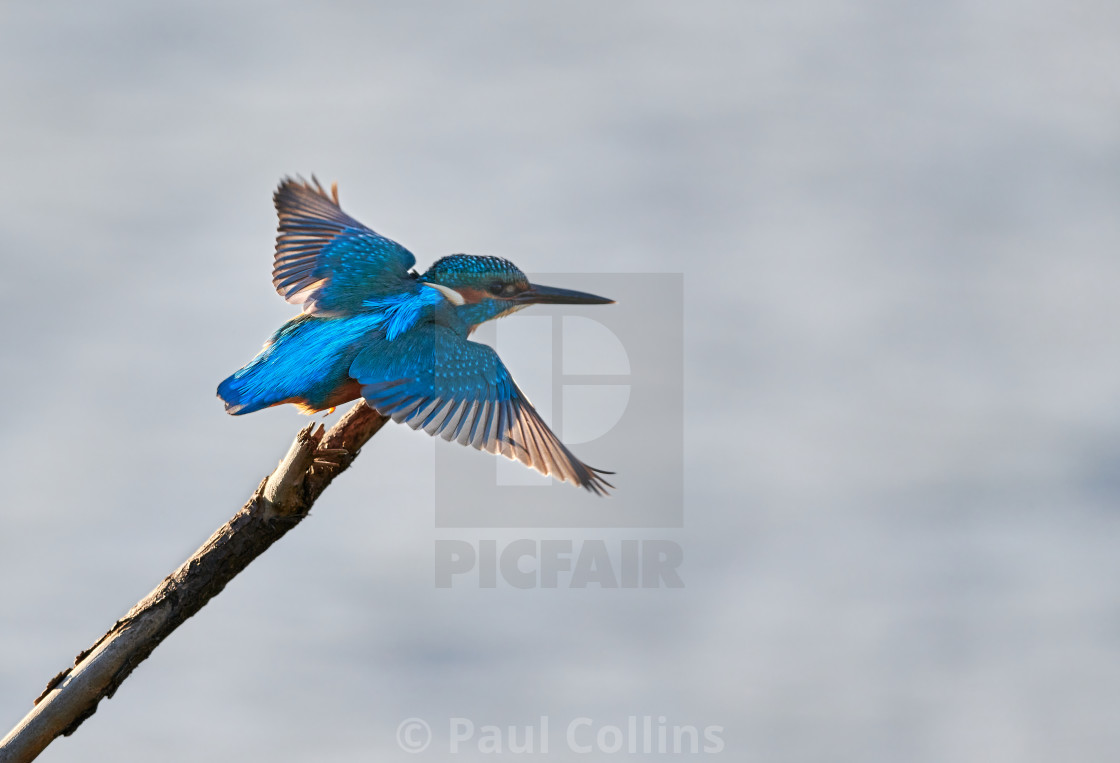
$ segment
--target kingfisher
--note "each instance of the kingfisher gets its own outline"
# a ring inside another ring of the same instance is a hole
[[[417,430],[515,460],[542,473],[603,496],[612,485],[601,476],[610,473],[584,464],[549,429],[492,348],[468,338],[478,325],[535,304],[611,304],[613,300],[578,291],[532,284],[516,265],[501,257],[455,254],[438,259],[423,275],[414,270],[414,254],[342,212],[335,183],[329,194],[313,175],[311,182],[285,177],[273,195],[279,220],[274,259],[273,286],[288,303],[302,306],[302,312],[282,325],[250,362],[220,383],[216,392],[230,415],[240,415],[291,402],[310,415],[362,397],[380,413]]]

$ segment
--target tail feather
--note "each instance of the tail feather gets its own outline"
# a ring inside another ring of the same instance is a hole
[[[236,372],[220,383],[217,389],[217,395],[224,403],[226,412],[232,415],[240,415],[257,411],[275,404],[280,400],[269,400],[258,395],[254,398],[252,394],[252,385],[248,384],[245,377],[247,372],[251,373],[251,367],[247,367]]]

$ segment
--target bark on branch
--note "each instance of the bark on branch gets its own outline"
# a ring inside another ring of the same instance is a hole
[[[360,401],[326,433],[322,425],[312,424],[301,430],[284,458],[273,473],[264,479],[246,504],[175,571],[168,576],[94,644],[76,657],[74,665],[55,676],[34,703],[34,707],[0,743],[0,763],[22,763],[33,760],[56,736],[72,734],[84,720],[94,713],[101,698],[111,697],[128,675],[176,628],[200,609],[243,569],[306,516],[314,502],[335,477],[350,466],[362,446],[389,420]]]

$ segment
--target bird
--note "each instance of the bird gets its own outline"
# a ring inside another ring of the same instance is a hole
[[[361,398],[383,415],[418,430],[514,460],[540,472],[603,496],[613,487],[603,476],[614,473],[592,467],[578,460],[543,421],[493,348],[468,338],[479,325],[535,304],[610,305],[614,300],[578,291],[533,284],[510,260],[490,255],[453,254],[437,259],[423,275],[414,270],[415,257],[405,246],[378,234],[341,210],[336,182],[328,193],[312,174],[311,180],[284,177],[273,195],[278,220],[272,284],[280,296],[303,310],[276,330],[253,359],[220,383],[216,392],[230,415],[241,415],[290,402],[309,415]]]

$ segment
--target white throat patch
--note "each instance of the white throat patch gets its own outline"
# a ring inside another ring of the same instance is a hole
[[[438,291],[444,295],[452,304],[457,306],[465,304],[465,299],[459,292],[449,287],[442,285],[433,283],[425,282],[425,285]]]

